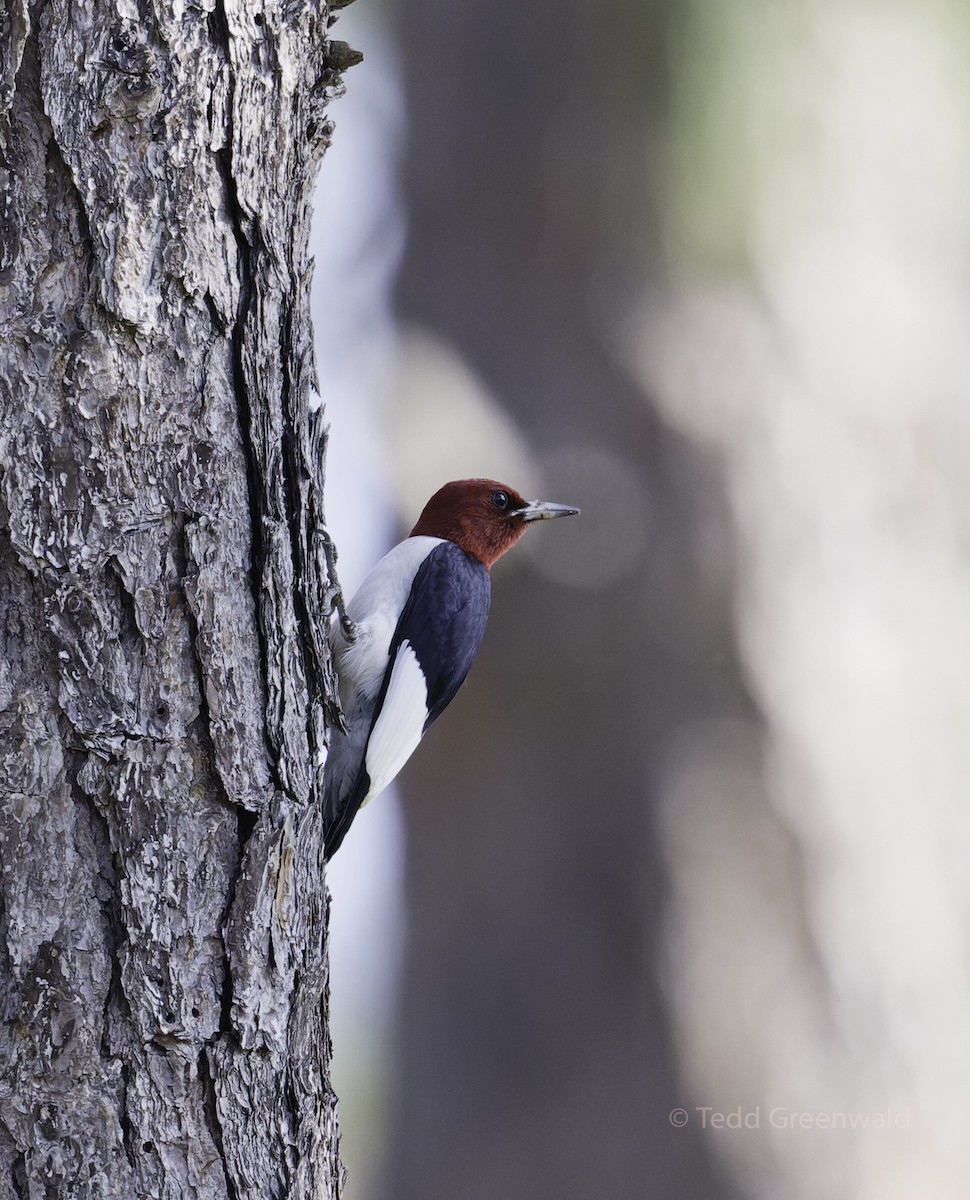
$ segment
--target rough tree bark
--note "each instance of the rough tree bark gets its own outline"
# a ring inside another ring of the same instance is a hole
[[[332,599],[321,498],[324,427],[309,403],[313,376],[306,243],[309,195],[331,129],[322,112],[349,60],[346,46],[328,40],[329,8],[313,0],[88,2],[11,0],[0,17],[0,403],[0,787],[0,1197],[332,1197],[341,1190],[327,1028],[327,904],[316,796],[333,687],[322,630]]]

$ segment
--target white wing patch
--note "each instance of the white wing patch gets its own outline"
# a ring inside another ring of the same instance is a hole
[[[398,649],[381,710],[368,741],[365,763],[371,786],[361,806],[385,789],[396,776],[420,742],[427,713],[427,688],[425,679],[411,645],[405,640]]]
[[[358,638],[348,645],[337,622],[335,626],[334,643],[340,687],[340,697],[345,713],[350,713],[376,699],[388,664],[388,652],[399,618],[408,598],[415,576],[427,557],[444,539],[419,536],[406,538],[385,555],[371,571],[350,603],[347,614],[358,624]]]

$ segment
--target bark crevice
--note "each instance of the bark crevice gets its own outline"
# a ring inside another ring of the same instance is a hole
[[[215,1086],[207,1050],[205,1046],[199,1053],[198,1062],[198,1072],[204,1091],[204,1109],[207,1125],[213,1145],[221,1163],[228,1200],[239,1200],[239,1193],[229,1169],[225,1151],[222,1126],[218,1114]]]
[[[321,147],[306,135],[326,54],[325,7],[303,1],[267,8],[261,25],[248,6],[220,0],[211,16],[195,8],[124,19],[115,10],[46,0],[16,53],[15,76],[0,81],[18,136],[2,143],[8,211],[0,290],[0,509],[5,523],[0,581],[0,919],[8,969],[0,973],[0,1086],[9,1138],[0,1137],[0,1191],[88,1200],[94,1195],[193,1195],[202,1200],[337,1197],[340,1177],[323,999],[326,938],[321,834],[312,822],[327,664],[308,685],[307,616],[324,586],[305,551],[300,516],[311,474],[321,480],[317,426],[308,416],[307,201]]]

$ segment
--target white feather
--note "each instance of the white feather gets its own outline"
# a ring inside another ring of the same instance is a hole
[[[347,643],[337,625],[334,642],[342,706],[348,717],[376,698],[389,664],[388,655],[392,638],[402,611],[407,601],[416,573],[425,559],[443,539],[423,536],[406,538],[385,555],[370,572],[348,606],[348,616],[357,624],[358,633],[354,643]]]
[[[398,649],[382,707],[367,744],[365,764],[370,781],[370,787],[362,805],[383,790],[393,780],[420,742],[427,713],[427,691],[426,680],[411,646],[405,640]]]

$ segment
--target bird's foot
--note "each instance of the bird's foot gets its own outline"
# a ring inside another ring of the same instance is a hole
[[[359,634],[356,623],[350,619],[347,610],[342,588],[337,575],[336,566],[338,556],[336,546],[329,533],[324,527],[315,531],[315,536],[321,543],[326,562],[329,578],[335,589],[331,602],[331,613],[336,610],[344,637],[348,643],[354,642]]]

